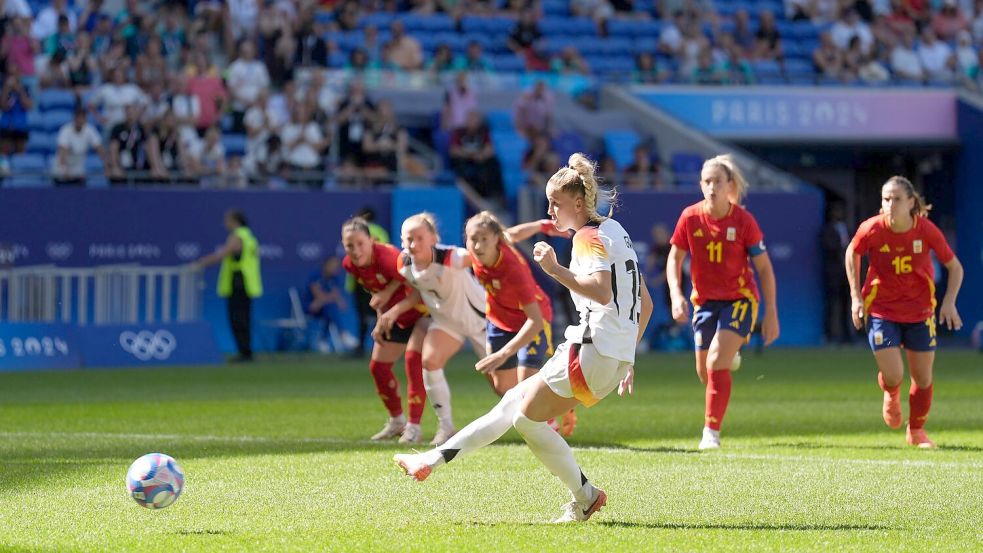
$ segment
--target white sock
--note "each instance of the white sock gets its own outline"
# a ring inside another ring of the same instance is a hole
[[[451,412],[451,393],[442,368],[440,369],[423,371],[423,379],[425,390],[439,420],[441,426],[453,427]]]
[[[393,417],[389,417],[392,422],[400,423],[404,423],[406,422],[406,418],[405,414],[400,414],[399,416]]]
[[[452,460],[458,456],[466,454],[492,443],[502,436],[512,425],[512,420],[520,405],[523,394],[519,386],[507,391],[498,403],[486,414],[467,425],[441,446],[425,453],[427,463],[435,467]]]
[[[587,480],[573,456],[571,449],[564,439],[545,422],[535,422],[523,415],[521,411],[517,411],[513,418],[513,425],[526,442],[530,449],[552,474],[558,477],[571,492],[576,500],[583,504],[588,504],[593,500],[594,488]]]
[[[720,436],[720,432],[719,430],[715,430],[705,426],[703,430],[703,433],[705,437],[708,433],[719,440]]]

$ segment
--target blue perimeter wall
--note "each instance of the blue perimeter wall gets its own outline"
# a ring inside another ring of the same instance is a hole
[[[964,324],[964,333],[968,333],[978,324],[983,322],[983,237],[983,167],[983,110],[959,100],[958,107],[958,131],[963,150],[959,158],[956,173],[956,210],[957,242],[952,245],[964,267],[965,277],[957,302],[957,307]]]
[[[364,206],[374,207],[381,225],[395,231],[401,222],[392,218],[423,208],[436,212],[444,242],[462,244],[463,202],[455,188],[436,188],[392,193],[375,191],[333,192],[171,190],[0,189],[0,251],[17,266],[45,264],[73,267],[126,263],[150,265],[179,265],[190,261],[222,244],[226,236],[221,217],[230,206],[244,210],[261,244],[265,295],[254,304],[255,344],[258,349],[269,349],[274,343],[259,322],[289,316],[288,288],[303,287],[324,256],[340,252],[339,224]],[[793,193],[752,193],[747,203],[763,229],[776,270],[783,345],[815,345],[821,343],[823,292],[819,237],[824,206],[821,192],[809,190]],[[661,223],[671,232],[682,208],[701,199],[698,189],[686,191],[641,193],[624,192],[617,216],[637,243],[649,242],[653,225]],[[205,315],[223,351],[232,351],[232,342],[226,321],[225,302],[214,294],[216,267],[206,272]]]

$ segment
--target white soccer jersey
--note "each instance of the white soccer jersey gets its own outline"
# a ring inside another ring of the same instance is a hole
[[[404,250],[397,265],[400,273],[408,283],[420,292],[434,322],[466,337],[484,332],[486,326],[484,309],[486,304],[485,291],[470,270],[462,267],[463,262],[469,255],[466,249],[451,246],[437,245],[434,250],[432,263],[424,270],[417,269],[413,264],[412,257]]]
[[[612,300],[605,306],[571,291],[571,295],[580,315],[580,324],[566,328],[565,338],[576,343],[592,343],[601,355],[634,364],[637,335],[639,328],[641,304],[641,279],[637,257],[628,234],[617,221],[609,218],[599,223],[589,222],[574,235],[570,269],[575,275],[584,276],[600,271],[611,272]]]

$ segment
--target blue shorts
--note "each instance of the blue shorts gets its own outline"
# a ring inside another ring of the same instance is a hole
[[[936,325],[934,317],[922,322],[912,323],[900,323],[876,317],[869,317],[868,324],[868,340],[872,351],[878,351],[882,349],[902,346],[911,351],[929,352],[936,350]]]
[[[696,308],[692,322],[694,334],[695,349],[708,350],[715,334],[720,330],[728,330],[734,332],[747,339],[753,329],[757,314],[757,303],[747,299],[731,300],[711,300]]]
[[[496,370],[505,370],[515,368],[519,366],[536,369],[540,369],[548,358],[552,357],[554,349],[552,344],[550,322],[544,321],[545,325],[543,330],[537,335],[533,341],[523,347]],[[492,353],[501,349],[518,334],[500,329],[488,320],[487,325],[487,342]]]

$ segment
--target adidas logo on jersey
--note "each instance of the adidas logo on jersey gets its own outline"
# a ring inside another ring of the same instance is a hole
[[[693,234],[694,237],[703,237],[704,235],[703,230],[701,229],[697,229]]]
[[[880,249],[879,251],[882,253],[890,253],[890,247],[886,244],[884,244]]]

